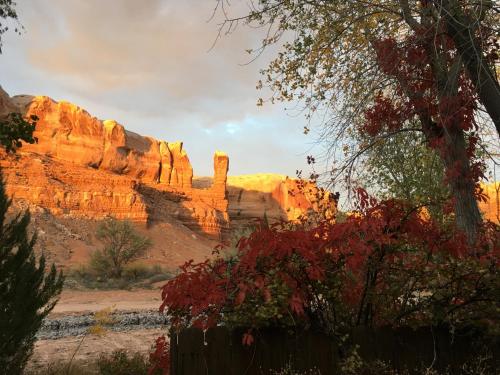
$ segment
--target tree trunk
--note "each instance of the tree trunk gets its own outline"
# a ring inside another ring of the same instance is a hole
[[[462,60],[457,57],[450,64],[443,56],[443,51],[437,51],[430,43],[427,47],[427,52],[431,60],[431,67],[435,80],[440,110],[437,116],[440,130],[438,137],[444,141],[441,156],[445,165],[448,184],[454,200],[455,222],[457,227],[465,232],[469,244],[474,244],[482,220],[475,195],[475,186],[476,182],[472,174],[470,156],[467,152],[468,147],[463,129],[463,125],[454,113],[458,109],[445,103],[449,100],[459,96],[459,82]]]
[[[443,12],[449,34],[454,41],[457,49],[461,56],[465,68],[471,80],[475,87],[481,102],[490,116],[495,126],[500,138],[500,86],[495,76],[485,60],[483,50],[479,42],[475,36],[472,24],[463,12],[459,3],[452,0],[443,0],[441,3],[444,10]]]
[[[471,170],[470,161],[466,149],[466,144],[464,131],[455,125],[443,131],[438,131],[435,123],[426,114],[420,114],[419,117],[428,142],[437,138],[444,138],[444,147],[441,151],[441,157],[444,163],[448,179],[448,183],[454,202],[455,222],[458,228],[464,231],[470,244],[475,241],[480,223],[482,219],[475,195],[475,183],[471,175]]]
[[[475,195],[475,184],[471,176],[470,160],[467,154],[465,137],[464,132],[458,124],[451,124],[448,130],[436,124],[427,112],[421,110],[418,115],[423,131],[428,143],[437,139],[444,139],[444,147],[440,153],[441,159],[443,160],[448,177],[448,184],[454,200],[455,224],[466,233],[469,243],[473,243],[476,238],[478,228],[482,220]],[[407,92],[410,98],[415,98],[415,93]]]
[[[461,68],[464,64],[479,94],[480,100],[492,118],[500,136],[500,90],[498,83],[484,60],[481,49],[475,50],[479,45],[473,34],[470,24],[457,18],[455,14],[464,15],[456,0],[442,0],[435,3],[439,14],[445,14],[445,20],[459,52],[460,56],[450,63],[446,57],[447,52],[437,48],[434,37],[426,41],[424,47],[429,58],[433,77],[438,91],[436,99],[443,105],[445,100],[459,96],[459,80]],[[454,200],[455,222],[458,228],[464,231],[470,244],[474,243],[482,220],[475,196],[475,183],[471,171],[470,157],[467,153],[467,145],[464,132],[461,123],[455,123],[453,109],[447,105],[440,106],[445,111],[453,111],[449,113],[438,113],[439,119],[434,120],[431,113],[425,109],[420,109],[418,115],[427,141],[442,140],[444,145],[440,150],[442,159],[446,168],[448,184]],[[431,27],[436,27],[436,36],[438,28],[432,12],[424,12],[419,23],[412,17],[407,0],[400,0],[404,18],[410,27],[416,32],[422,27],[429,31]],[[406,76],[394,76],[409,98],[413,100],[420,100],[424,95],[420,92],[412,92],[406,83]]]
[[[465,138],[463,130],[456,127],[445,131],[444,137],[446,145],[443,158],[447,173],[453,176],[447,180],[454,200],[455,221],[458,228],[462,229],[465,233],[470,244],[474,243],[476,238],[479,226],[482,220],[475,195],[475,183],[470,174],[471,170],[470,165],[470,161],[467,155]]]

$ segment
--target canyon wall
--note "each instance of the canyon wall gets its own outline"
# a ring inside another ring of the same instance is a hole
[[[332,194],[319,188],[313,183],[278,174],[262,174],[227,176],[227,189],[228,212],[232,229],[252,227],[259,220],[265,219],[272,223],[276,223],[281,221],[296,220],[308,215],[321,213],[326,218],[333,219],[336,212],[336,197]],[[193,185],[201,188],[211,186],[214,180],[207,177],[198,177],[193,180]]]
[[[0,115],[15,111],[38,118],[34,135],[38,142],[34,144],[24,144],[15,155],[2,154],[0,162],[7,184],[7,191],[16,199],[35,207],[47,210],[52,214],[70,218],[99,219],[109,216],[141,222],[168,222],[175,219],[197,233],[217,239],[221,239],[232,230],[248,226],[265,216],[272,222],[283,220],[296,219],[308,211],[317,209],[314,195],[318,190],[313,184],[300,192],[296,180],[279,175],[253,175],[228,178],[229,160],[225,153],[216,150],[213,158],[214,174],[212,178],[198,179],[193,187],[193,169],[182,142],[170,142],[140,135],[125,129],[123,125],[113,120],[100,120],[78,106],[65,101],[58,102],[46,96],[19,95],[11,98],[0,87]]]
[[[34,134],[37,144],[24,144],[13,156],[2,153],[0,162],[7,184],[7,190],[14,198],[48,210],[53,214],[96,219],[109,216],[143,222],[175,219],[199,233],[220,239],[229,229],[229,217],[227,211],[226,182],[229,163],[227,155],[219,151],[214,154],[214,185],[201,189],[192,189],[193,169],[182,142],[169,142],[144,136],[128,131],[120,124],[113,120],[101,121],[76,105],[65,101],[57,102],[46,96],[32,96],[22,95],[11,98],[0,88],[0,116],[17,110],[27,116],[36,115],[38,119]]]
[[[0,150],[0,165],[7,183],[7,191],[15,199],[48,211],[55,215],[91,219],[100,219],[107,216],[147,223],[177,220],[197,233],[220,239],[231,230],[250,226],[258,219],[266,218],[271,222],[296,219],[308,213],[321,211],[325,205],[331,208],[327,215],[333,217],[335,210],[335,199],[329,194],[323,195],[316,185],[282,175],[264,174],[228,176],[229,160],[225,153],[216,150],[213,158],[214,168],[213,178],[193,178],[193,169],[182,142],[170,142],[140,135],[127,130],[114,120],[99,120],[80,107],[65,101],[57,102],[48,97],[20,95],[12,98],[0,87],[0,116],[17,111],[27,115],[35,115],[39,118],[34,135],[39,141],[34,145],[24,144],[16,154],[8,155]],[[485,218],[498,222],[498,183],[485,186],[485,191],[490,197],[489,202],[479,204]]]
[[[120,124],[113,120],[102,121],[92,116],[85,110],[71,103],[63,101],[57,102],[46,96],[31,96],[24,95],[13,97],[12,101],[20,111],[28,116],[33,115],[39,117],[34,135],[38,140],[37,144],[23,146],[23,151],[46,155],[55,159],[66,161],[76,165],[98,169],[129,176],[139,181],[147,183],[159,183],[184,190],[190,189],[193,174],[193,170],[188,157],[181,142],[170,143],[165,141],[159,141],[150,137],[145,137],[127,130]]]

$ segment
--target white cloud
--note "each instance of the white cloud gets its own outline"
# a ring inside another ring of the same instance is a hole
[[[222,149],[230,153],[232,173],[243,173],[272,171],[291,174],[303,165],[304,152],[307,148],[301,133],[303,118],[291,118],[285,115],[279,106],[256,107],[256,101],[260,93],[255,90],[255,84],[259,77],[258,70],[268,62],[271,51],[250,65],[241,65],[250,59],[244,50],[258,46],[260,39],[259,31],[242,28],[232,35],[222,39],[209,51],[217,34],[217,20],[207,23],[216,1],[196,0],[31,0],[18,2],[19,16],[27,31],[20,37],[10,33],[5,40],[5,53],[0,58],[1,84],[13,94],[43,94],[75,102],[100,118],[113,118],[134,131],[168,140],[184,140],[197,173],[210,174],[213,150]],[[234,1],[241,7],[246,7],[246,1]]]

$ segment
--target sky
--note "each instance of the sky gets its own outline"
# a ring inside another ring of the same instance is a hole
[[[256,105],[258,97],[270,94],[256,90],[256,83],[261,78],[259,72],[270,60],[276,50],[269,50],[252,63],[246,50],[259,46],[261,31],[239,26],[235,32],[218,40],[215,44],[221,13],[210,20],[216,0],[70,0],[16,0],[19,20],[25,30],[19,35],[11,31],[3,35],[3,52],[0,56],[0,84],[11,96],[20,94],[43,95],[75,103],[102,120],[113,119],[124,125],[126,129],[167,141],[183,141],[196,175],[205,176],[213,174],[213,153],[219,149],[229,154],[231,175],[254,173],[277,173],[294,176],[297,169],[307,171],[306,155],[310,154],[314,139],[302,133],[306,120],[301,114],[285,110],[286,105]],[[235,16],[246,10],[246,2],[235,0],[231,10]]]

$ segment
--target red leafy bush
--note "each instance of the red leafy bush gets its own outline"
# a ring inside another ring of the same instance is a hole
[[[356,326],[452,324],[482,323],[494,327],[499,306],[498,295],[499,287],[498,268],[500,253],[499,229],[492,224],[484,224],[475,244],[469,246],[463,234],[450,228],[442,228],[402,202],[393,200],[378,202],[359,189],[359,210],[341,223],[321,222],[314,227],[282,225],[269,227],[261,226],[247,238],[240,239],[238,256],[226,259],[219,255],[213,260],[197,264],[188,261],[181,269],[181,273],[163,287],[161,310],[171,316],[173,326],[179,328],[193,326],[205,329],[218,324],[256,328],[268,326],[281,326],[317,329],[335,335]],[[247,344],[252,342],[250,330],[244,339]]]
[[[170,375],[170,345],[165,336],[161,336],[156,339],[154,350],[150,355],[150,367],[148,371],[148,375],[160,374],[163,375]]]

